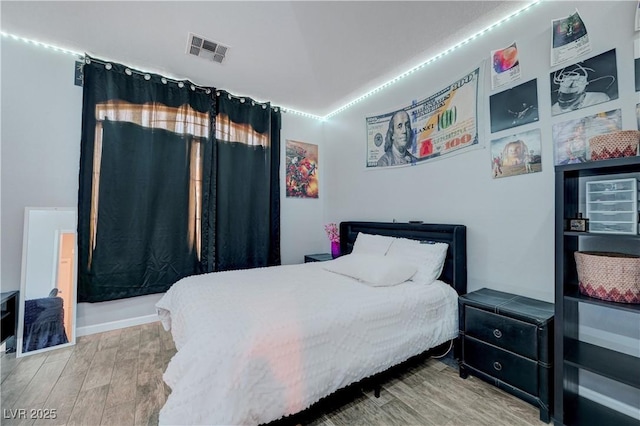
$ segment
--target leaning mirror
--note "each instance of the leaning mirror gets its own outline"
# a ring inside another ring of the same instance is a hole
[[[38,208],[26,207],[25,211],[19,317],[17,340],[17,357],[24,356],[75,344],[76,288],[76,266],[77,262],[76,237],[76,208]]]

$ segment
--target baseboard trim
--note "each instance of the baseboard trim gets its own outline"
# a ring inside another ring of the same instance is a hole
[[[158,321],[160,320],[157,314],[150,315],[103,323],[89,326],[79,327],[76,330],[76,336],[79,337],[109,331],[145,324]]]

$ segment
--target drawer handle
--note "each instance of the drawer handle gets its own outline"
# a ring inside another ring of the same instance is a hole
[[[494,369],[498,371],[502,370],[502,365],[498,362],[497,361],[493,363],[493,365]]]
[[[493,334],[497,339],[498,337],[498,339],[502,337],[502,332],[498,329],[494,329]]]

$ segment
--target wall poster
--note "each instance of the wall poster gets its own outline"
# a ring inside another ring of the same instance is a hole
[[[552,128],[552,133],[555,150],[555,165],[580,163],[590,161],[588,146],[589,141],[592,137],[620,130],[622,126],[621,114],[621,110],[617,109],[581,118],[554,124]]]
[[[538,121],[539,117],[538,112],[537,79],[534,79],[499,93],[490,96],[490,120],[492,133],[502,130]]]
[[[586,27],[577,10],[572,14],[563,18],[552,20],[551,67],[575,58],[591,51],[591,46]]]
[[[482,68],[478,67],[460,79],[427,98],[397,110],[366,118],[367,144],[366,168],[415,165],[439,157],[461,152],[478,146],[478,103]]]
[[[492,90],[496,88],[513,82],[517,80],[521,77],[521,69],[518,57],[518,49],[515,41],[509,46],[502,49],[491,51],[492,62],[491,73],[491,86]]]
[[[580,62],[565,67],[550,73],[551,89],[551,111],[553,116],[609,101],[618,98],[617,70],[616,59],[616,50],[613,49]]]
[[[541,159],[541,133],[540,128],[528,131],[492,140],[490,149],[491,153],[492,175],[494,179],[499,178],[531,173],[542,172]]]
[[[318,146],[313,144],[306,143],[290,140],[286,140],[286,196],[300,198],[318,198]]]

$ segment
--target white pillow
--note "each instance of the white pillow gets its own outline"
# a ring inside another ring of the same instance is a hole
[[[426,284],[430,284],[437,280],[441,274],[443,269],[448,247],[448,243],[432,242],[422,242],[415,240],[400,238],[396,238],[389,249],[386,256],[410,263],[417,268],[416,274],[412,277],[412,281]]]
[[[417,269],[414,265],[399,259],[378,255],[364,254],[349,254],[327,262],[323,262],[323,269],[353,278],[373,287],[389,286],[393,286],[409,280],[416,273]]]
[[[395,238],[386,236],[367,234],[361,232],[357,235],[352,252],[353,254],[371,254],[383,256],[385,255]]]

